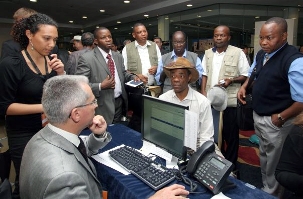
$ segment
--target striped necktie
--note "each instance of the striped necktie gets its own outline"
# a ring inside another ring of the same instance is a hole
[[[269,59],[269,55],[267,54],[266,53],[263,63],[264,66],[265,64]]]
[[[112,59],[110,54],[108,54],[106,58],[108,59],[108,63],[107,61],[108,67],[112,76],[115,77],[115,68],[114,63]]]

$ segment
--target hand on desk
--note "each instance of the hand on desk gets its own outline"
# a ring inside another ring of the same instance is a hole
[[[176,184],[175,184],[168,187],[163,188],[155,193],[154,195],[149,198],[150,199],[164,199],[162,198],[169,199],[184,199],[189,193],[185,188],[184,186]]]

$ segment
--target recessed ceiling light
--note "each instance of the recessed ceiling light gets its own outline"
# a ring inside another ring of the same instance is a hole
[[[130,3],[130,1],[126,0],[123,2],[126,3]]]
[[[96,26],[96,28],[99,28],[99,26]]]
[[[69,23],[73,23],[72,19],[71,21],[70,19]]]
[[[153,24],[148,24],[151,26]]]
[[[170,17],[165,17],[166,20],[170,19],[168,18]]]
[[[117,21],[118,24],[122,23],[120,22],[122,21]]]
[[[100,12],[105,12],[105,10],[100,10]]]
[[[37,2],[37,0],[30,0],[30,2]]]
[[[87,16],[84,16],[81,18],[86,19],[87,19]]]
[[[255,18],[257,19],[261,17],[257,16]]]
[[[148,17],[150,15],[146,14],[145,13],[144,17]]]
[[[213,10],[210,9],[206,11],[210,12]]]
[[[200,16],[202,15],[197,15],[198,18],[202,17]]]
[[[117,29],[119,28],[115,28],[113,29]]]
[[[190,4],[187,4],[187,7],[192,7],[194,5]]]

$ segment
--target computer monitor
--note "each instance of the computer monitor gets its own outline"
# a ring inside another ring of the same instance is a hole
[[[185,129],[185,110],[188,110],[189,107],[169,102],[153,97],[145,95],[142,95],[142,115],[141,132],[143,136],[143,140],[150,142],[161,148],[165,150],[174,156],[181,160],[186,160],[186,147],[184,147]]]

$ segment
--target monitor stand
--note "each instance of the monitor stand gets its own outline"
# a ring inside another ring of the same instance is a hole
[[[143,145],[141,149],[140,150],[144,155],[148,156],[151,154],[155,155],[162,158],[166,161],[166,167],[169,168],[178,168],[177,164],[178,160],[179,159],[175,157],[171,154],[165,150],[161,149],[163,148],[158,147],[154,144],[145,140],[143,140]]]

